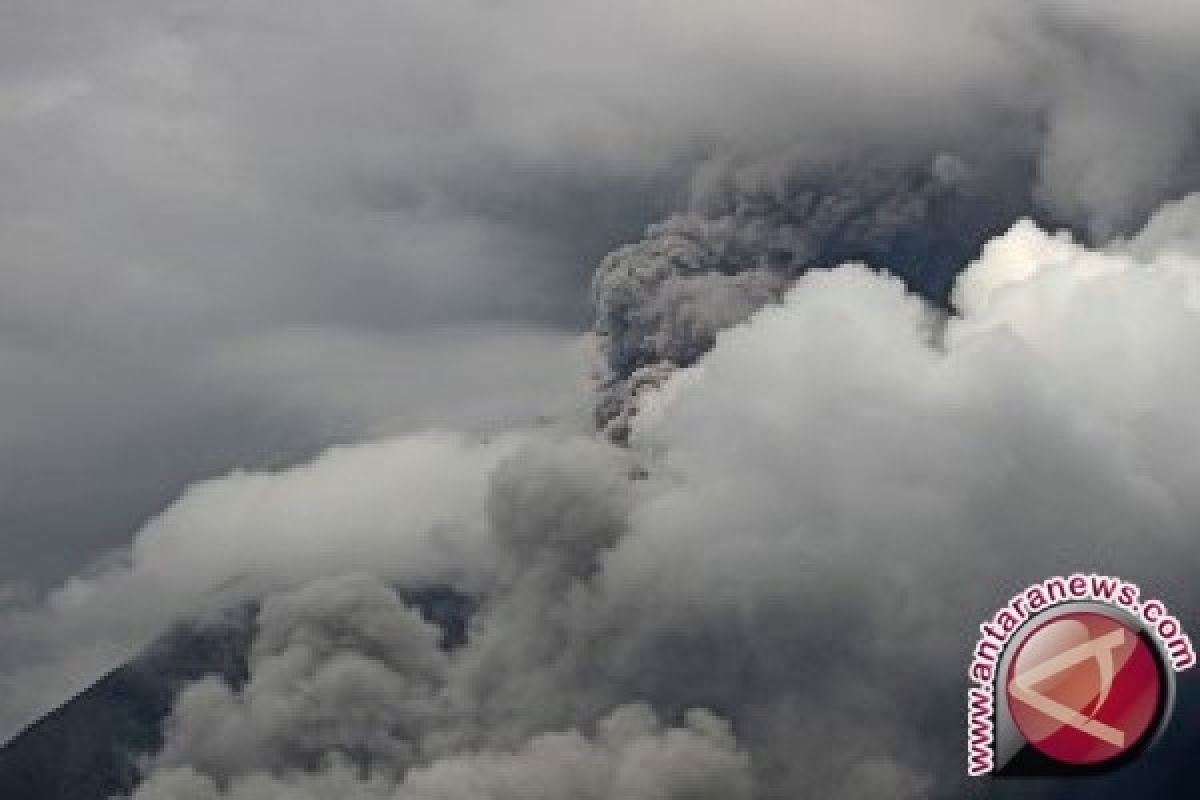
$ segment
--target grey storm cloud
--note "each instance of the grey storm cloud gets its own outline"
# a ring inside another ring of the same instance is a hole
[[[1015,588],[1055,572],[1095,569],[1136,579],[1194,617],[1196,551],[1200,257],[1196,142],[1199,11],[1181,3],[842,2],[511,2],[213,3],[124,1],[101,12],[62,2],[15,1],[0,26],[0,384],[0,464],[5,580],[0,593],[0,729],[12,732],[127,656],[173,620],[224,605],[259,604],[248,678],[240,686],[206,677],[179,694],[160,752],[146,755],[136,800],[662,798],[945,797],[961,795],[961,682],[974,625]],[[464,643],[452,648],[402,600],[404,590],[448,586],[476,603]],[[580,392],[589,270],[599,393]],[[603,436],[579,413],[594,402]]]

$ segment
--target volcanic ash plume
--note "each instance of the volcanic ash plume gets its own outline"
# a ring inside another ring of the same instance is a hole
[[[800,148],[767,158],[713,160],[695,175],[689,209],[649,228],[644,240],[618,249],[605,258],[594,277],[592,291],[602,352],[596,422],[615,439],[624,440],[640,394],[659,385],[676,367],[691,365],[712,347],[716,332],[747,319],[755,310],[779,299],[792,281],[809,269],[863,260],[886,267],[929,298],[943,299],[955,272],[986,238],[1029,205],[1023,187],[1004,174],[1022,167],[992,158],[975,168],[955,154],[940,153],[897,160],[872,152],[850,151],[818,155]]]
[[[774,303],[714,337],[713,348],[654,388],[630,423],[628,448],[546,430],[511,442],[490,467],[478,552],[493,554],[461,581],[443,569],[436,578],[475,602],[464,642],[451,645],[396,592],[420,583],[412,574],[324,576],[272,595],[261,603],[247,681],[237,687],[209,678],[184,690],[134,800],[557,798],[904,798],[961,796],[961,682],[975,625],[1012,589],[1050,574],[1085,569],[1130,576],[1164,594],[1183,615],[1200,611],[1200,595],[1180,578],[1194,568],[1200,419],[1194,411],[1200,353],[1200,198],[1161,211],[1140,235],[1093,250],[1023,221],[989,243],[955,282],[951,317],[891,276],[856,265],[805,273]]]

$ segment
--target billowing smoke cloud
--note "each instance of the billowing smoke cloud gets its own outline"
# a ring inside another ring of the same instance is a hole
[[[192,558],[183,543],[229,530],[269,532],[278,572],[315,576],[262,601],[248,679],[236,687],[208,678],[184,690],[167,725],[164,749],[148,759],[136,800],[310,798],[644,798],[947,797],[961,794],[962,679],[976,624],[1010,591],[1052,573],[1091,569],[1127,576],[1163,595],[1185,619],[1200,611],[1200,598],[1188,578],[1196,566],[1200,423],[1192,408],[1200,350],[1200,200],[1192,197],[1159,213],[1138,236],[1093,249],[1024,221],[990,242],[954,285],[952,314],[907,289],[902,280],[856,265],[805,273],[776,302],[715,337],[713,348],[645,396],[625,447],[545,430],[476,445],[439,436],[339,452],[275,476],[230,476],[184,498],[142,535],[141,558],[165,576]],[[400,600],[395,588],[432,582],[474,595],[478,605],[461,646],[439,647],[439,632]],[[90,609],[119,608],[141,560],[87,583]],[[355,507],[382,529],[357,549]],[[173,547],[150,547],[187,514]],[[328,564],[306,561],[307,548],[327,548]]]
[[[236,693],[219,681],[198,682],[183,693],[168,729],[167,745],[155,761],[159,771],[138,791],[138,798],[212,797],[225,785],[230,797],[242,797],[555,798],[747,798],[749,782],[747,763],[725,723],[700,710],[689,713],[680,727],[665,730],[647,705],[627,704],[591,725],[592,738],[575,731],[535,735],[514,752],[467,750],[460,716],[472,709],[455,707],[455,696],[446,690],[449,657],[438,646],[439,632],[399,602],[393,590],[373,577],[351,576],[320,580],[267,601],[260,615],[250,681]]]
[[[42,607],[19,601],[0,620],[3,639],[13,645],[2,657],[6,701],[0,719],[10,732],[129,656],[134,649],[177,616],[257,597],[276,588],[324,574],[365,570],[416,587],[438,582],[477,592],[486,586],[496,558],[487,536],[486,507],[489,477],[497,465],[520,446],[519,435],[507,435],[485,442],[464,435],[432,432],[421,435],[332,449],[311,462],[275,473],[238,472],[194,486],[139,532],[130,550],[95,574],[73,578],[49,596]]]
[[[141,800],[206,800],[217,795],[235,800],[265,800],[275,798],[369,800],[449,800],[468,797],[483,800],[557,800],[568,797],[583,800],[657,800],[661,798],[690,798],[694,800],[747,800],[750,796],[747,757],[738,751],[726,725],[702,711],[689,714],[684,725],[665,730],[646,706],[625,706],[598,722],[596,734],[590,738],[576,731],[539,735],[515,753],[482,753],[449,757],[409,771],[402,779],[378,772],[367,777],[340,761],[318,774],[254,775],[232,781],[227,791],[218,795],[217,784],[208,776],[188,768],[158,772],[136,795]]]
[[[689,365],[710,349],[717,332],[747,318],[754,310],[778,299],[794,279],[808,269],[862,259],[883,264],[934,301],[944,298],[955,272],[988,236],[997,232],[1029,203],[1022,181],[1002,174],[1015,164],[990,160],[971,165],[952,153],[929,154],[917,163],[889,163],[868,152],[822,152],[803,149],[744,164],[726,159],[709,163],[695,176],[689,210],[649,228],[646,239],[616,250],[600,264],[592,288],[602,358],[597,423],[617,439],[624,439],[640,393],[659,384],[676,367]]]
[[[607,437],[542,428],[485,438],[435,432],[340,448],[288,470],[236,473],[192,486],[111,559],[38,599],[1,586],[0,726],[13,729],[127,655],[152,632],[204,606],[260,603],[245,682],[206,678],[181,693],[136,800],[311,798],[896,798],[960,795],[961,680],[975,624],[1012,590],[1054,572],[1090,569],[1128,576],[1161,593],[1185,617],[1200,610],[1195,589],[1199,421],[1191,405],[1200,383],[1200,200],[1159,207],[1198,186],[1195,11],[1165,1],[1082,12],[1071,3],[843,2],[834,16],[827,6],[771,0],[734,12],[718,1],[474,4],[372,2],[334,24],[323,3],[305,3],[282,26],[264,4],[250,4],[276,49],[247,46],[238,27],[182,1],[123,54],[90,53],[83,84],[40,75],[3,88],[14,151],[59,130],[64,157],[5,161],[24,211],[0,227],[8,251],[33,254],[12,293],[19,342],[60,342],[42,318],[69,319],[70,338],[126,353],[130,308],[159,308],[146,332],[183,320],[185,346],[148,334],[136,361],[208,378],[281,375],[287,398],[319,418],[353,416],[355,432],[385,429],[393,385],[349,397],[329,390],[359,354],[385,364],[393,339],[370,331],[402,317],[430,336],[471,318],[560,322],[571,314],[543,305],[561,237],[628,228],[629,182],[660,188],[693,171],[685,208],[604,260],[591,286],[601,350],[597,420]],[[403,602],[404,592],[438,585],[472,599],[466,642],[447,648],[441,632]],[[134,295],[69,292],[39,282],[45,262],[83,271],[71,245],[122,275]],[[111,236],[98,243],[64,235],[95,214],[86,197],[129,197],[100,217]],[[62,175],[33,175],[26,165],[47,162],[89,179],[78,208],[60,203]],[[184,160],[171,133],[181,103],[193,135]],[[552,348],[536,335],[509,348],[539,363]],[[160,231],[131,259],[121,231]],[[626,187],[589,205],[569,202],[593,185]],[[250,262],[275,265],[251,280],[231,266]],[[203,223],[172,239],[176,218],[162,208]],[[201,318],[235,333],[208,341]],[[522,373],[507,368],[483,383],[512,384]],[[393,98],[390,75],[416,76]],[[34,225],[49,207],[68,218]]]

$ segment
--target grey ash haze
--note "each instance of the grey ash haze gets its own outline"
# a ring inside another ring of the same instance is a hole
[[[8,737],[130,657],[175,621],[257,608],[240,680],[218,673],[177,688],[155,752],[128,755],[135,800],[374,800],[961,797],[961,690],[974,624],[1013,590],[1053,572],[1092,568],[1152,586],[1187,620],[1197,619],[1200,306],[1200,12],[1193,2],[952,2],[386,0],[270,2],[0,0],[0,737]],[[435,588],[471,600],[465,640],[454,644],[404,598]],[[1140,777],[1175,792],[1195,729],[1184,724]]]

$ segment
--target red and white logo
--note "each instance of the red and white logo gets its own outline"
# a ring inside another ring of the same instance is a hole
[[[968,671],[967,716],[967,773],[973,776],[1018,777],[1059,777],[1091,775],[1115,769],[1139,757],[1165,730],[1174,700],[1175,673],[1195,666],[1196,652],[1179,619],[1171,615],[1161,600],[1145,597],[1136,585],[1117,577],[1077,573],[1052,577],[1023,589],[979,626],[980,634]]]
[[[1118,757],[1136,747],[1152,730],[1165,691],[1156,654],[1139,633],[1114,617],[1095,612],[1082,611],[1063,614],[1036,627],[1020,645],[1010,665],[1005,688],[1011,717],[1025,741],[1055,761],[1076,765],[1098,764]]]

